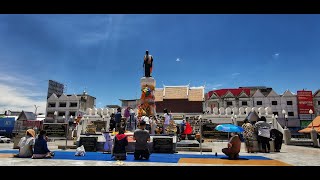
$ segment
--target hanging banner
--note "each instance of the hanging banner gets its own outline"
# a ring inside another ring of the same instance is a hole
[[[314,113],[313,98],[312,91],[307,91],[301,90],[303,91],[297,91],[298,110],[298,114],[309,114],[309,110],[311,109]]]

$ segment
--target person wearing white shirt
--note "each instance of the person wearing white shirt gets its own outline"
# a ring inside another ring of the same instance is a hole
[[[144,120],[146,124],[146,128],[145,129],[149,131],[149,134],[151,129],[150,126],[150,120],[148,116],[142,116],[141,120],[142,118],[143,122]]]
[[[172,119],[170,114],[169,114],[167,109],[164,109],[164,114],[165,122],[164,120],[163,131],[165,135],[166,133],[166,127],[169,126],[171,119]]]

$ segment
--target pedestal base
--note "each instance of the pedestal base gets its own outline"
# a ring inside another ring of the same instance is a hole
[[[150,77],[142,77],[140,81],[140,84],[141,88],[145,87],[146,85],[154,87],[156,86],[156,82],[154,78]]]

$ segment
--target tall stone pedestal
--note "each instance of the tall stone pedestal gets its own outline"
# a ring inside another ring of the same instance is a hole
[[[284,141],[285,145],[289,145],[291,140],[291,133],[289,129],[284,129]]]
[[[138,116],[140,117],[144,115],[149,116],[154,116],[156,113],[155,104],[154,89],[155,91],[156,82],[154,78],[150,77],[142,77],[140,81],[141,92],[140,105],[138,111]]]
[[[317,131],[314,129],[312,129],[311,132],[311,139],[313,143],[313,147],[319,147],[319,143],[317,139]]]

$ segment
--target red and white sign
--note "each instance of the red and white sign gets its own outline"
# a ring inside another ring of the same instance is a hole
[[[307,91],[301,90],[303,91],[297,91],[297,95],[298,109],[298,113],[301,114],[309,114],[309,110],[311,109],[314,112],[313,98],[312,91]]]

